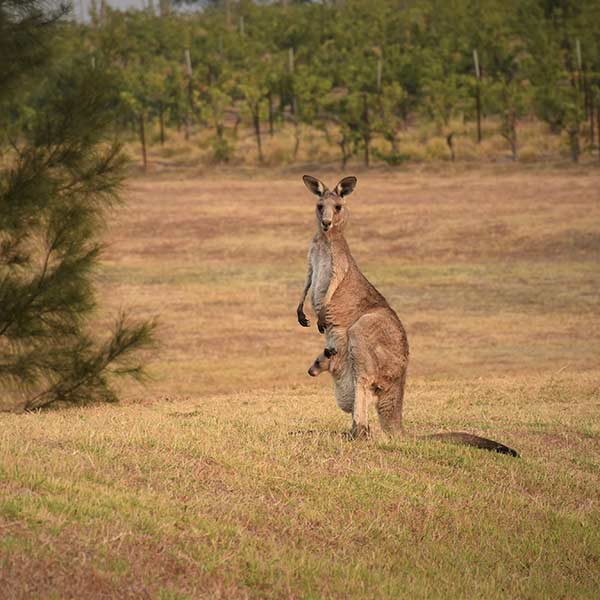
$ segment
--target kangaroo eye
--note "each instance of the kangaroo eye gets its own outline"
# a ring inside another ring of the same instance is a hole
[[[320,362],[320,361],[318,358],[315,362],[315,365],[318,366],[319,366]]]
[[[340,212],[342,208],[342,206],[340,205],[336,205],[335,208],[336,212]]]

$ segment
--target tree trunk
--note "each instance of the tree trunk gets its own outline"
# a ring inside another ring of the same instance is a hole
[[[598,142],[598,151],[599,161],[600,159],[600,105],[598,105],[596,115],[597,132]]]
[[[193,95],[193,84],[191,76],[190,77],[188,83],[188,97],[191,111],[194,112],[195,110]]]
[[[477,122],[477,140],[479,144],[482,140],[481,119],[481,94],[479,82],[478,81],[476,88],[476,100]]]
[[[390,130],[390,140],[392,152],[396,157],[399,153],[397,134],[395,129]]]
[[[451,161],[454,162],[455,160],[455,155],[453,139],[454,134],[453,132],[448,135],[446,139],[451,155]]]
[[[568,132],[569,136],[570,148],[571,154],[571,158],[573,162],[578,162],[579,157],[580,153],[579,132],[577,127],[571,127]]]
[[[286,101],[285,100],[285,92],[284,88],[283,83],[280,83],[279,90],[279,103],[278,112],[280,116],[284,114],[285,110]]]
[[[511,150],[511,157],[513,161],[517,161],[517,137],[516,122],[517,124],[516,116],[512,114],[508,116],[508,120],[505,124],[505,130],[502,135],[509,142]]]
[[[164,145],[165,140],[164,121],[164,107],[162,101],[159,104],[159,112],[160,134],[160,138],[161,146]]]
[[[271,138],[274,134],[274,112],[272,92],[270,90],[268,93],[268,98],[269,120],[269,134]]]
[[[368,103],[367,96],[365,93],[363,96],[363,126],[364,128],[363,135],[365,150],[364,159],[366,167],[369,167],[370,159],[370,127],[369,120]]]
[[[349,158],[349,154],[347,151],[347,140],[345,136],[345,134],[340,141],[339,143],[342,153],[341,165],[341,169],[344,170],[346,167]]]
[[[584,90],[583,91],[583,101],[585,113],[585,121],[590,117],[590,99],[589,88],[587,78],[584,73],[579,73],[580,89]]]
[[[140,113],[139,118],[139,127],[140,139],[142,148],[143,166],[144,171],[148,170],[147,169],[147,157],[146,146],[145,131],[144,118],[143,113]]]
[[[408,120],[409,122],[409,116],[408,109],[406,106],[402,105],[400,108],[401,113],[403,130],[407,131],[409,125]]]
[[[517,160],[517,134],[516,127],[515,123],[511,123],[511,142],[512,160],[515,161]]]
[[[298,119],[296,119],[295,122],[295,143],[293,153],[293,160],[296,161],[297,159],[298,154],[300,145],[301,137],[300,124]]]
[[[258,152],[258,159],[260,164],[264,163],[264,159],[262,151],[261,134],[260,127],[260,116],[259,112],[260,108],[257,104],[253,116],[253,120],[256,139]]]
[[[295,67],[294,48],[290,47],[288,51],[288,67],[289,73],[291,77],[291,111],[292,115],[297,116],[297,104],[295,92],[294,87],[294,77]]]
[[[595,112],[594,99],[592,94],[590,92],[589,101],[589,109],[590,131],[590,146],[593,148],[595,140]],[[596,124],[600,126],[600,125],[600,124]]]

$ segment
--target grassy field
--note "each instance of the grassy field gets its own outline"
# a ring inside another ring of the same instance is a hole
[[[343,434],[351,423],[335,405],[328,375],[311,380],[305,372],[324,344],[322,336],[297,324],[295,312],[305,272],[306,249],[314,228],[313,202],[295,170],[258,173],[166,173],[128,181],[127,206],[116,213],[106,239],[108,246],[98,283],[102,307],[98,328],[120,307],[128,306],[141,316],[160,315],[162,348],[149,365],[153,380],[145,387],[124,387],[122,404],[20,415],[0,413],[0,598],[449,598],[598,598],[600,583],[600,177],[590,168],[551,170],[488,167],[475,171],[446,168],[359,174],[358,189],[348,202],[353,215],[347,238],[360,267],[397,310],[409,334],[411,358],[405,408],[406,438],[349,442]],[[521,459],[415,439],[411,434],[460,429],[497,439],[521,451]],[[312,173],[333,184],[340,173]]]

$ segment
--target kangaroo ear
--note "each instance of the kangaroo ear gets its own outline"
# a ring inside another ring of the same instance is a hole
[[[344,197],[351,194],[355,187],[357,183],[357,178],[353,176],[349,176],[342,179],[335,187],[334,192],[340,197]]]
[[[304,175],[303,178],[304,183],[310,192],[318,196],[322,196],[327,191],[327,187],[319,180],[313,177],[308,175]]]

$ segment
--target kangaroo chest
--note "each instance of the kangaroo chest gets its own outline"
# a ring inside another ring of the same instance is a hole
[[[323,305],[324,300],[333,277],[334,272],[333,257],[331,246],[323,243],[313,245],[310,257],[312,269],[312,274],[311,287],[312,291],[311,298],[313,309],[317,313]]]

